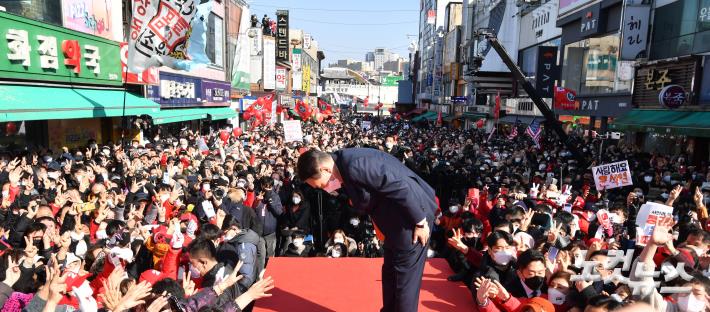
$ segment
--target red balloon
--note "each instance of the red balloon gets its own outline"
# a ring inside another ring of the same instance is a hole
[[[8,122],[6,125],[6,135],[12,135],[16,134],[17,130],[17,126],[16,123],[12,122]]]
[[[243,118],[246,120],[248,120],[252,118],[252,112],[250,110],[246,110],[243,114]]]
[[[238,137],[242,135],[243,131],[240,127],[238,127],[233,129],[232,134],[234,137]]]
[[[222,130],[219,135],[221,140],[226,144],[228,142],[229,138],[229,134],[226,130]]]

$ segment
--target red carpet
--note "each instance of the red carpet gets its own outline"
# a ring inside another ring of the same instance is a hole
[[[269,262],[266,272],[266,276],[272,276],[275,281],[275,287],[272,291],[273,297],[262,299],[256,303],[255,311],[290,311],[294,312],[357,311],[378,311],[381,307],[381,271],[382,259],[346,258],[339,259],[319,258],[273,258]],[[461,283],[447,282],[446,277],[452,273],[445,259],[430,259],[425,267],[419,301],[419,311],[473,311],[474,302],[467,288]]]

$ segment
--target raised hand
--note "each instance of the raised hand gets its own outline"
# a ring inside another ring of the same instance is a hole
[[[522,221],[521,219],[521,224],[520,229],[523,231],[527,231],[530,224],[532,220],[534,213],[535,213],[533,209],[528,209],[528,210],[523,217]]]
[[[5,279],[3,281],[4,284],[11,287],[18,281],[21,275],[21,272],[19,266],[12,258],[13,257],[7,257],[8,261],[8,265],[6,271]]]
[[[533,183],[531,188],[530,189],[529,193],[530,197],[534,199],[537,198],[537,197],[539,193],[539,188],[541,186],[537,183]]]
[[[450,238],[447,239],[449,245],[454,248],[458,250],[464,254],[467,254],[469,250],[467,245],[462,242],[463,235],[461,230],[460,228],[454,230],[454,235]]]
[[[185,269],[182,278],[182,284],[185,294],[186,298],[187,297],[191,296],[196,293],[196,286],[194,282],[190,277],[190,271]]]
[[[217,285],[214,287],[215,291],[219,294],[223,293],[225,290],[231,287],[244,277],[238,273],[244,262],[240,260],[230,274]]]

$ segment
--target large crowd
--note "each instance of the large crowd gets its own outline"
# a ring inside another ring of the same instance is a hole
[[[686,155],[648,154],[627,144],[606,144],[603,151],[594,139],[581,137],[577,144],[585,159],[578,159],[551,134],[543,135],[538,148],[525,134],[514,137],[500,131],[491,136],[481,129],[461,130],[427,124],[415,124],[393,118],[369,120],[365,128],[362,116],[349,116],[322,123],[303,123],[304,141],[284,143],[283,127],[277,123],[243,132],[226,128],[174,133],[152,132],[148,141],[125,144],[88,142],[85,147],[57,150],[39,148],[9,149],[0,155],[1,208],[0,213],[0,306],[3,311],[97,311],[238,311],[251,309],[256,299],[267,297],[275,282],[263,274],[271,257],[381,257],[386,246],[370,218],[353,210],[345,193],[322,191],[300,182],[293,172],[300,154],[312,148],[329,152],[348,147],[376,148],[392,154],[436,189],[439,208],[429,246],[429,256],[445,258],[455,273],[448,280],[467,284],[480,311],[611,311],[633,302],[647,302],[660,311],[710,311],[710,281],[702,274],[708,270],[710,235],[706,232],[710,199],[710,169],[707,163],[693,167]],[[596,191],[590,166],[628,159],[633,175],[633,186]],[[673,206],[673,218],[659,218],[649,233],[637,232],[636,219],[643,203],[652,202]],[[641,245],[640,235],[648,235],[648,241]],[[680,293],[666,293],[671,287]]]

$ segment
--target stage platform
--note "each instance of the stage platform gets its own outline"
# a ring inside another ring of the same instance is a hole
[[[383,259],[349,258],[334,259],[324,258],[284,258],[280,257],[271,259],[266,270],[266,275],[275,278],[275,288],[271,291],[273,297],[262,299],[256,303],[255,311],[323,312],[328,311],[378,311],[381,307],[381,268]],[[450,282],[445,279],[452,273],[445,259],[430,259],[425,267],[419,301],[419,311],[473,311],[475,305],[468,289],[461,283]]]

